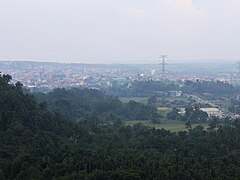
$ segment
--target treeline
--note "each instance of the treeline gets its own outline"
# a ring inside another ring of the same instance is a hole
[[[231,96],[238,91],[238,87],[235,87],[231,84],[225,82],[217,81],[218,82],[212,81],[200,81],[194,82],[190,81],[186,81],[183,86],[182,90],[187,93],[202,94],[207,93],[213,96]]]
[[[51,92],[46,94],[40,93],[35,93],[34,95],[40,103],[46,103],[52,111],[57,112],[63,115],[67,118],[73,120],[80,120],[87,119],[93,115],[96,116],[100,116],[103,120],[103,118],[107,119],[111,116],[123,120],[147,120],[158,119],[160,118],[157,112],[157,108],[152,105],[146,105],[132,101],[127,103],[123,103],[115,96],[108,95],[101,91],[93,89],[80,89],[76,88],[68,89],[61,88],[63,89],[56,89]]]
[[[6,75],[0,75],[0,129],[0,179],[40,179],[44,180],[49,179],[112,179],[116,180],[149,179],[215,179],[238,180],[240,176],[240,120],[236,120],[233,126],[221,126],[216,130],[212,129],[206,132],[201,125],[189,131],[174,133],[169,131],[145,127],[140,124],[130,127],[119,123],[111,124],[95,124],[95,117],[91,118],[93,122],[87,121],[82,121],[78,122],[70,121],[57,114],[48,111],[45,104],[38,104],[33,96],[22,92],[21,83],[14,85],[10,84],[11,77]]]
[[[133,96],[143,96],[141,95],[149,96],[149,95],[161,93],[163,91],[180,90],[179,86],[178,86],[173,83],[165,83],[160,81],[156,81],[150,80],[148,81],[137,81],[133,82],[129,88],[129,94]]]
[[[161,94],[163,91],[180,90],[180,87],[177,85],[173,83],[165,83],[160,81],[146,80],[144,81],[135,81],[129,84],[125,83],[126,84],[116,84],[106,90],[109,94],[113,94],[122,97],[148,97],[157,94]]]
[[[177,84],[172,82],[165,82],[149,80],[145,80],[147,81],[135,81],[130,84],[126,84],[116,85],[108,89],[107,92],[118,96],[135,97],[149,97],[155,95],[164,95],[163,91],[164,92],[173,91],[181,91],[185,93],[203,95],[207,97],[208,96],[211,98],[215,98],[221,96],[231,96],[236,93],[238,92],[239,88],[232,85],[226,82],[216,81],[192,81],[178,82]]]

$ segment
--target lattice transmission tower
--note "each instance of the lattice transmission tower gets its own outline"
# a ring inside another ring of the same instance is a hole
[[[168,58],[167,55],[160,55],[159,57],[161,69],[161,77],[162,81],[164,81],[165,83],[166,79],[166,72],[167,74],[166,69],[166,64],[167,66],[166,59]]]

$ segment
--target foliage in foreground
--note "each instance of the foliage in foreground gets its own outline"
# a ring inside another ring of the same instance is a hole
[[[172,133],[163,129],[162,130],[150,129],[138,124],[132,127],[119,124],[108,125],[92,124],[88,122],[77,123],[66,120],[60,116],[50,112],[45,108],[44,104],[37,104],[35,100],[32,96],[23,94],[21,88],[21,84],[9,85],[10,76],[0,76],[0,82],[0,179],[239,179],[240,175],[240,121],[236,121],[234,126],[225,126],[221,127],[216,130],[205,131],[199,126],[187,132]]]

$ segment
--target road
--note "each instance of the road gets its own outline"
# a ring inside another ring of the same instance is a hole
[[[223,117],[231,117],[233,119],[239,118],[240,116],[240,115],[233,113],[232,113],[226,108],[219,107],[219,105],[217,105],[207,100],[205,100],[195,95],[192,95],[188,94],[187,97],[192,97],[197,103],[204,104],[208,104],[212,107],[218,108],[221,112]]]

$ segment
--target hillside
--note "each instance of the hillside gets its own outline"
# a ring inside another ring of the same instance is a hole
[[[114,116],[119,119],[124,120],[146,120],[159,119],[160,118],[155,107],[151,105],[146,105],[132,101],[127,103],[123,103],[115,96],[108,95],[101,91],[93,89],[82,89],[74,88],[68,89],[54,89],[53,91],[46,94],[40,93],[35,93],[34,95],[38,101],[38,102],[42,103],[46,103],[52,111],[57,112],[63,115],[67,118],[75,121],[84,119],[88,119],[88,117],[93,115],[102,117],[106,119],[110,116]]]
[[[10,84],[11,77],[7,75],[0,75],[0,179],[94,179],[162,179],[239,179],[240,175],[240,121],[236,121],[234,126],[223,126],[215,130],[204,131],[202,126],[198,126],[192,130],[176,133],[172,133],[163,129],[159,130],[145,127],[138,123],[132,127],[121,124],[107,124],[99,126],[96,122],[94,116],[90,118],[93,121],[81,122],[75,122],[64,118],[60,115],[54,113],[47,110],[45,104],[38,104],[32,95],[22,93],[20,82],[15,85]]]

